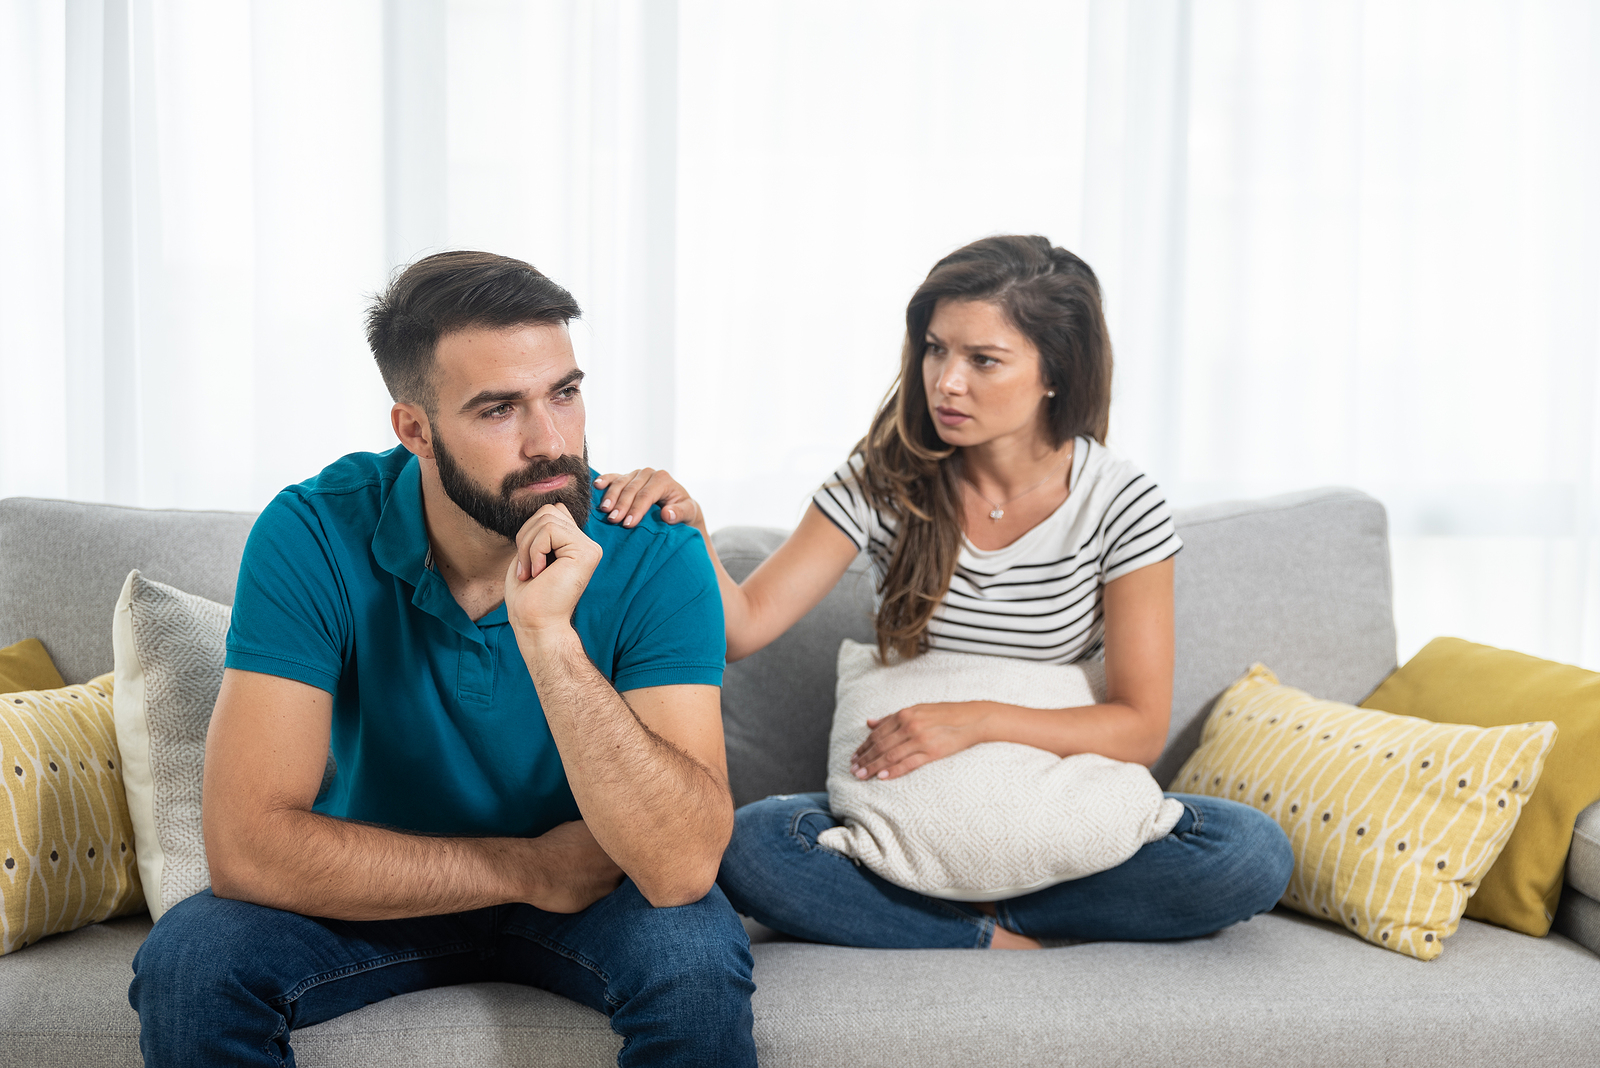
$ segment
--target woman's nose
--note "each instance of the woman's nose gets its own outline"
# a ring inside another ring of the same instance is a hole
[[[964,394],[965,390],[964,376],[960,372],[959,364],[953,361],[941,371],[937,381],[937,387],[941,393],[954,396]]]

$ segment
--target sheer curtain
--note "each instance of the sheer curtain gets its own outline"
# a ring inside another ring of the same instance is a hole
[[[166,506],[252,508],[345,450],[388,447],[387,401],[361,337],[361,309],[396,266],[439,247],[483,247],[526,257],[572,288],[587,312],[574,337],[590,377],[590,447],[597,467],[669,466],[703,499],[714,524],[788,524],[864,429],[897,368],[904,301],[937,256],[987,232],[1039,232],[1082,253],[1102,276],[1118,362],[1111,442],[1153,472],[1178,504],[1340,482],[1371,491],[1390,508],[1402,656],[1443,632],[1600,667],[1595,365],[1600,336],[1600,24],[1589,2],[1186,3],[1181,0],[919,0],[388,0],[14,0],[0,13],[0,492]]]

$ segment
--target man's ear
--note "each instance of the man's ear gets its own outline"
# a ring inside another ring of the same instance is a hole
[[[418,405],[405,402],[396,402],[391,410],[391,424],[400,443],[412,453],[422,459],[434,459],[431,424],[425,411]]]

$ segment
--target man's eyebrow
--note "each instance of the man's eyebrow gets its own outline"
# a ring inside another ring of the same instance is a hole
[[[493,390],[483,390],[473,396],[462,405],[460,411],[465,413],[486,404],[496,404],[523,401],[529,396],[526,390],[497,391]],[[549,388],[548,392],[554,394],[584,379],[585,372],[575,369],[566,374]]]
[[[520,401],[526,398],[526,391],[522,390],[505,391],[483,390],[469,399],[461,406],[460,411],[464,413],[485,404],[494,404]]]

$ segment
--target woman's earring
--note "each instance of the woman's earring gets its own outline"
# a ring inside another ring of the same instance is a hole
[[[1047,398],[1054,398],[1056,395],[1056,391],[1052,389],[1051,390],[1047,390],[1046,395]]]

